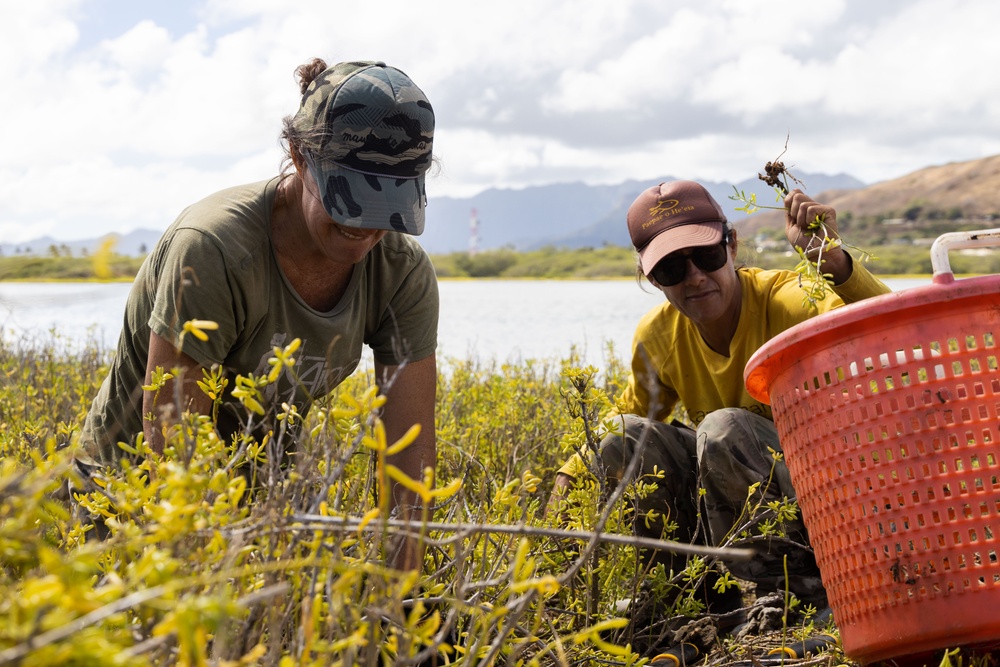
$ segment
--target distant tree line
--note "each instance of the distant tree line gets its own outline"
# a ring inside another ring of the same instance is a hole
[[[636,257],[632,248],[607,245],[599,248],[563,249],[551,247],[525,252],[504,248],[471,254],[467,252],[430,255],[439,278],[609,279],[635,277]],[[91,257],[69,257],[64,255],[0,257],[0,280],[90,280],[95,279],[132,280],[144,258],[95,252]],[[858,245],[876,258],[866,264],[872,272],[881,275],[926,275],[932,272],[928,243],[895,243],[886,245]],[[764,235],[758,235],[757,243],[742,242],[738,260],[744,264],[766,268],[793,269],[799,260],[788,248],[785,240],[766,242]],[[1000,251],[954,251],[949,257],[952,270],[957,274],[1000,274]]]

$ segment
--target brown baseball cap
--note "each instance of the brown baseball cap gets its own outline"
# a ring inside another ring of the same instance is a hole
[[[695,182],[682,180],[663,183],[646,189],[632,203],[627,214],[627,222],[632,242],[639,254],[642,269],[647,275],[663,257],[682,248],[713,245],[721,242],[727,220],[721,207],[703,186]]]

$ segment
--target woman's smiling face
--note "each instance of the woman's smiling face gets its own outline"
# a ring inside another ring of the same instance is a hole
[[[327,212],[320,197],[318,189],[310,169],[296,165],[302,184],[301,207],[306,228],[317,249],[331,261],[346,264],[357,264],[385,237],[387,230],[366,229],[342,225],[334,221]]]

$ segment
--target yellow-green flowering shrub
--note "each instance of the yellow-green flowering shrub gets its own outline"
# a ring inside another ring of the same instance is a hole
[[[599,417],[622,386],[626,372],[610,349],[605,372],[579,367],[579,357],[508,364],[453,359],[442,363],[437,400],[438,465],[435,474],[415,481],[385,463],[385,455],[408,444],[387,442],[377,413],[381,400],[368,372],[358,372],[306,415],[282,404],[273,429],[261,437],[248,433],[228,443],[217,436],[212,415],[184,415],[169,431],[163,456],[152,453],[141,438],[123,445],[121,466],[84,477],[73,463],[75,436],[106,369],[107,353],[94,349],[65,354],[56,340],[45,344],[0,342],[0,665],[196,665],[583,664],[593,660],[636,665],[640,658],[629,649],[614,602],[635,591],[642,572],[630,539],[628,502],[602,512],[597,481],[582,482],[561,517],[543,516],[554,473],[572,452],[593,449],[600,438]],[[402,482],[423,499],[423,520],[408,525],[389,515],[379,480]],[[421,541],[425,556],[421,572],[398,572],[387,564],[400,534]],[[259,413],[261,390],[278,375],[238,378],[233,388],[250,416]],[[223,378],[207,372],[198,385],[212,398],[221,397]],[[294,348],[276,349],[272,368],[294,368]],[[192,323],[187,335],[211,334],[205,323]],[[594,531],[621,535],[621,543],[597,540]]]

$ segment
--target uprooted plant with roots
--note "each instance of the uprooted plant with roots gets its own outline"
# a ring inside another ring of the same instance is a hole
[[[829,228],[821,216],[817,216],[809,225],[810,240],[805,249],[793,246],[800,260],[793,270],[799,274],[799,284],[804,293],[803,307],[808,307],[823,299],[828,293],[831,276],[822,269],[825,255],[832,249],[840,247],[849,248],[859,253],[860,262],[878,259],[873,254],[843,241],[834,231]],[[781,202],[791,191],[789,183],[799,186],[805,185],[793,175],[781,159],[787,150],[787,138],[785,147],[775,159],[766,163],[762,172],[758,173],[758,179],[775,189],[777,202]],[[735,209],[749,216],[763,209],[786,210],[783,206],[758,204],[756,193],[739,190],[734,185],[734,194],[729,198],[743,204]]]

